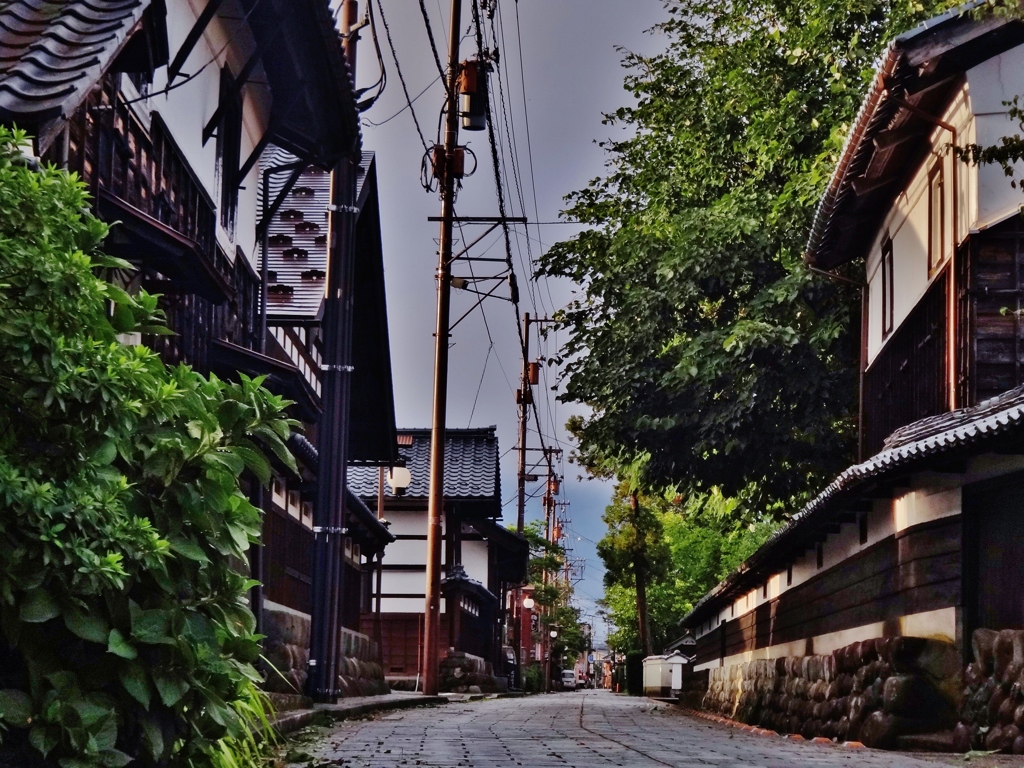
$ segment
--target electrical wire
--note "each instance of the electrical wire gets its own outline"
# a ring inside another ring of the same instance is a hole
[[[396,69],[406,100],[406,105],[410,112],[425,153],[430,151],[412,103],[409,92],[399,61],[390,28],[385,15],[383,7],[383,0],[377,0],[378,8],[395,65]]]
[[[378,127],[383,126],[403,113],[432,87],[440,78],[436,77],[414,97],[396,112],[389,117],[379,122],[375,122],[364,118],[361,123],[374,127]]]
[[[186,76],[183,81],[173,84],[169,81],[163,89],[129,100],[124,100],[123,104],[128,105],[147,100],[157,96],[164,95],[185,85],[196,77],[212,64],[217,61],[227,48],[234,42],[237,35],[252,14],[263,0],[255,0],[254,4],[241,19],[239,24],[218,51],[204,64],[195,72]]]
[[[449,88],[447,80],[447,73],[445,67],[442,65],[439,53],[435,40],[428,12],[425,4],[425,0],[419,0],[419,4],[430,46],[438,72],[445,85],[446,94],[448,94]]]
[[[369,91],[376,88],[378,92],[370,98],[357,103],[357,109],[361,112],[369,110],[384,93],[387,85],[387,74],[380,46],[373,9],[373,2],[367,4],[366,18],[369,24],[372,39],[379,69],[379,73],[377,81],[368,87],[357,90],[354,95],[359,98]]]

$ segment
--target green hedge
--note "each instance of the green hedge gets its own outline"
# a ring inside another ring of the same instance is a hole
[[[251,583],[230,564],[242,562],[261,532],[261,514],[239,490],[239,478],[247,468],[265,483],[270,475],[264,447],[293,463],[284,445],[292,425],[283,412],[287,404],[247,378],[234,385],[197,375],[187,367],[167,368],[149,348],[121,344],[119,334],[164,332],[154,296],[121,290],[131,277],[130,266],[97,251],[107,227],[88,212],[84,185],[54,168],[30,170],[19,151],[26,137],[0,128],[0,628],[7,653],[19,661],[0,690],[0,725],[5,749],[36,753],[66,768],[175,765],[235,765],[255,759],[254,729],[264,721],[265,707],[257,686],[258,637],[244,598]]]

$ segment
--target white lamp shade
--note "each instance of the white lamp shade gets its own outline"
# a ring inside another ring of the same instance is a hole
[[[559,633],[555,630],[551,630],[550,632],[550,636],[552,639],[557,638],[558,634]]]
[[[530,610],[534,607],[535,603],[532,597],[527,596],[523,600],[522,604],[525,609]]]
[[[400,494],[408,488],[412,479],[410,470],[405,467],[394,467],[388,472],[387,481],[393,493]]]

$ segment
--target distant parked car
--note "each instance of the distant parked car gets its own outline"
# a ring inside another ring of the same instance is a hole
[[[561,673],[561,684],[563,690],[576,690],[577,684],[577,679],[575,670],[563,670]]]

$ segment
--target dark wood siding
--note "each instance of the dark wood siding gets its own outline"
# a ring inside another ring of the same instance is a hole
[[[313,533],[296,520],[273,506],[266,512],[264,526],[265,598],[306,614],[311,614],[311,556]]]
[[[863,444],[865,455],[873,455],[881,449],[885,438],[896,429],[917,420],[944,412],[948,409],[946,366],[947,284],[946,272],[938,277],[912,312],[895,331],[864,374]]]
[[[869,547],[839,564],[701,637],[697,646],[697,664],[703,664],[718,658],[879,622],[895,622],[900,616],[961,605],[961,518],[954,516],[914,526]]]
[[[968,364],[965,373],[966,381],[962,387],[962,405],[971,405],[997,395],[1023,383],[1022,366],[1024,362],[1024,242],[1024,224],[1018,215],[982,233],[971,235],[962,251],[963,273],[969,281],[963,303],[967,313],[965,319]]]
[[[965,567],[964,580],[966,637],[977,627],[999,630],[1024,628],[1024,597],[1020,588],[1024,580],[1024,513],[1024,473],[965,487],[963,500],[965,535]]]

